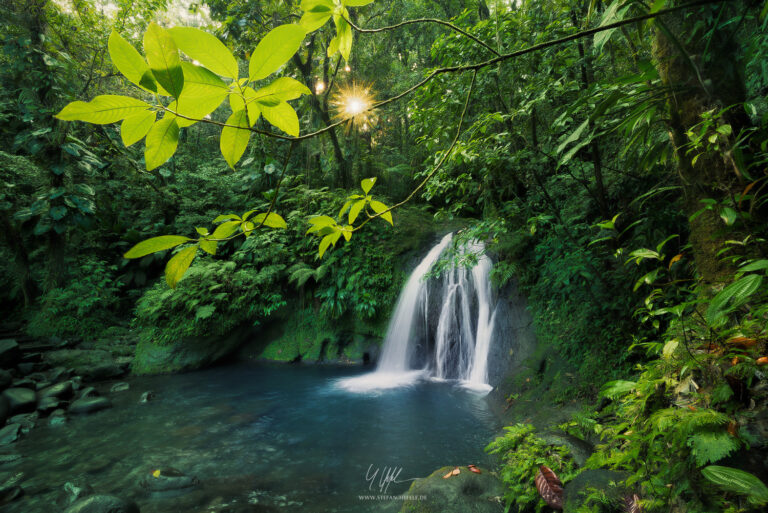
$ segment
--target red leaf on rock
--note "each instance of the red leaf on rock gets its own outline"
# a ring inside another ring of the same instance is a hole
[[[562,483],[555,473],[551,469],[543,465],[539,467],[539,472],[535,478],[535,482],[537,489],[541,496],[548,505],[554,509],[563,510],[563,487]]]

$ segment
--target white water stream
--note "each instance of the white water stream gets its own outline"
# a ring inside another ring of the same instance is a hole
[[[454,380],[467,387],[483,392],[490,391],[487,366],[495,318],[495,304],[489,280],[492,263],[484,253],[484,246],[479,242],[472,242],[459,249],[462,256],[473,252],[477,257],[477,264],[471,268],[453,266],[443,272],[441,278],[424,279],[451,242],[453,234],[448,234],[430,250],[411,275],[401,293],[389,325],[376,371],[365,375],[340,381],[338,386],[351,391],[371,391],[408,385],[422,379]],[[439,312],[436,324],[429,314]],[[421,349],[421,355],[417,354],[417,349]]]

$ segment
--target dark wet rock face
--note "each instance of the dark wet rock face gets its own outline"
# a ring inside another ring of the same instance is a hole
[[[4,424],[6,420],[10,415],[10,404],[8,400],[4,395],[0,395],[0,425]]]
[[[17,342],[13,339],[4,339],[0,341],[0,368],[10,368],[15,367],[22,357],[21,351]]]
[[[4,369],[0,369],[0,391],[4,390],[11,386],[13,379],[12,375],[9,371]]]
[[[109,408],[113,405],[107,398],[99,397],[87,397],[74,401],[69,408],[69,412],[73,414],[87,414],[96,412],[105,409]]]
[[[140,513],[138,506],[133,502],[129,502],[114,496],[104,495],[92,495],[76,502],[71,506],[66,509],[64,513]]]
[[[9,403],[10,413],[12,414],[35,411],[36,406],[36,396],[35,391],[25,388],[9,388],[2,393]]]
[[[24,490],[20,486],[16,485],[13,485],[5,487],[0,485],[0,506],[7,504],[14,501],[18,499],[24,495]]]
[[[466,467],[460,467],[460,473],[447,479],[443,477],[455,468],[450,466],[439,469],[426,478],[416,480],[411,486],[406,495],[419,497],[419,500],[405,500],[400,513],[501,513],[505,510],[503,501],[504,487],[499,478],[482,468],[480,474],[472,472]]]

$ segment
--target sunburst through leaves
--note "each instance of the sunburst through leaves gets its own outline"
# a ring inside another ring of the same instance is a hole
[[[376,124],[376,116],[372,109],[374,102],[374,96],[372,92],[372,85],[353,82],[350,84],[340,87],[334,96],[331,103],[335,111],[335,119],[350,119],[347,127],[348,131],[351,127],[366,131]]]

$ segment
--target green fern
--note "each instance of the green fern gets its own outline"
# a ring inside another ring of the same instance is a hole
[[[729,455],[740,447],[739,440],[730,435],[726,430],[721,431],[705,431],[699,432],[691,436],[688,441],[688,446],[691,447],[691,453],[695,460],[698,466],[716,462]]]

